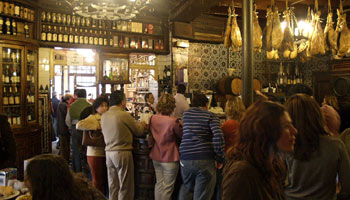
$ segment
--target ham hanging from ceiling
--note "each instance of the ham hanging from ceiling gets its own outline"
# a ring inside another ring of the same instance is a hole
[[[347,26],[346,18],[346,14],[340,14],[341,16],[340,31],[340,35],[338,51],[337,56],[341,58],[342,56],[343,58],[349,49],[350,47],[350,33]]]
[[[242,45],[242,39],[240,29],[237,23],[237,15],[235,13],[235,9],[233,6],[232,10],[233,12],[232,25],[231,32],[231,36],[232,46],[233,52],[237,52]]]
[[[273,24],[271,38],[272,44],[272,48],[276,49],[280,49],[282,44],[283,38],[283,34],[280,20],[279,16],[278,9],[279,8],[275,7],[273,9]]]
[[[334,22],[333,21],[333,14],[332,12],[330,0],[328,0],[328,10],[327,21],[326,26],[324,31],[325,49],[327,51],[331,51],[333,55],[335,55],[338,48],[337,47],[337,35],[333,27]]]
[[[266,25],[264,29],[263,39],[264,43],[265,50],[269,52],[272,51],[272,44],[271,40],[272,34],[272,30],[273,14],[272,10],[269,6],[267,9],[267,20]]]
[[[254,50],[257,52],[261,52],[262,44],[262,32],[261,28],[259,24],[258,17],[258,13],[256,11],[256,5],[255,8],[255,15],[253,25],[253,38]]]
[[[293,34],[291,30],[291,11],[288,7],[285,12],[284,10],[284,15],[286,23],[286,27],[284,30],[283,36],[282,47],[283,57],[286,58],[290,58],[291,51],[292,52],[294,52],[294,38]]]
[[[314,27],[314,31],[311,38],[310,49],[311,56],[312,55],[324,55],[325,53],[325,45],[324,36],[324,32],[321,26],[320,17],[321,13],[320,11],[316,11],[314,14],[314,21],[315,19]]]
[[[224,41],[224,45],[227,49],[228,48],[232,45],[231,36],[231,24],[232,18],[231,7],[229,7],[228,12],[228,18],[226,28]]]

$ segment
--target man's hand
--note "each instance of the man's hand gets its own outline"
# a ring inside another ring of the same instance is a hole
[[[218,163],[216,160],[215,163],[215,167],[220,170],[221,168],[222,170],[223,164],[224,163]]]

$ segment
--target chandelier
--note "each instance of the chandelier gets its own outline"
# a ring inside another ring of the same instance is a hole
[[[85,17],[90,17],[94,19],[121,20],[119,19],[128,20],[135,18],[142,10],[146,9],[149,5],[151,0],[83,0],[85,1],[79,0],[67,0],[71,5],[75,14]]]

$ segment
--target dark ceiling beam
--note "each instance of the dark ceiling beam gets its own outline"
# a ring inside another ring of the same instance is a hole
[[[186,22],[188,23],[192,21],[203,13],[210,9],[212,7],[216,5],[218,5],[219,1],[217,0],[188,0],[186,1],[181,1],[181,3],[171,11],[169,17],[171,21],[175,21]]]

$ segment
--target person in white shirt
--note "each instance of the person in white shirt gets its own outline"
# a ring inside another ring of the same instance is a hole
[[[176,107],[174,112],[174,116],[178,118],[182,118],[184,112],[188,110],[190,108],[185,96],[184,95],[186,90],[186,86],[182,84],[179,84],[177,87],[177,92],[175,96],[174,95]]]

